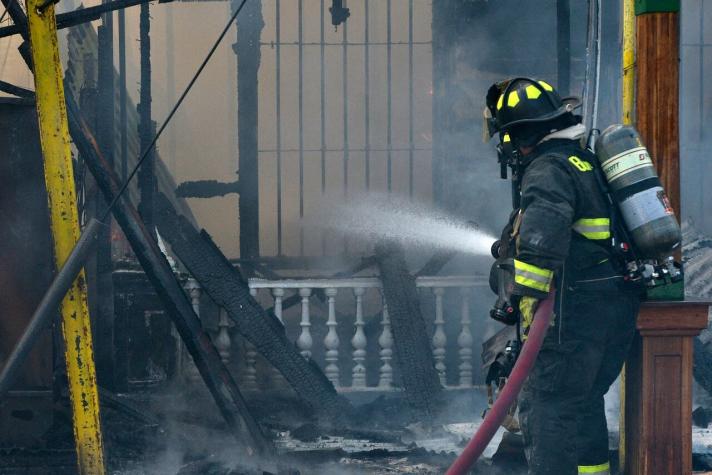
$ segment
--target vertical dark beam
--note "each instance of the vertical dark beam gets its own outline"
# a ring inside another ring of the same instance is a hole
[[[348,118],[349,111],[348,102],[348,22],[344,22],[342,28],[342,73],[343,77],[342,86],[343,116],[343,177],[344,195],[347,196],[349,183],[348,176],[349,148],[349,138],[348,129],[349,125]]]
[[[95,278],[96,290],[95,294],[98,298],[94,323],[94,336],[96,343],[95,357],[98,383],[111,390],[115,388],[114,369],[114,298],[111,226],[104,226],[97,237]],[[115,128],[114,113],[115,95],[114,76],[113,11],[102,16],[102,24],[98,30],[98,109],[96,113],[97,120],[98,144],[108,163],[115,169],[114,148]],[[101,193],[96,194],[96,210],[103,210],[106,206]]]
[[[281,13],[281,0],[275,0],[275,30],[276,48],[275,83],[276,125],[276,144],[277,174],[277,239],[278,255],[282,256],[282,149],[281,116]]]
[[[320,5],[320,97],[320,141],[321,177],[321,187],[322,197],[326,192],[326,133],[325,129],[326,119],[325,69],[325,1],[321,0]],[[326,256],[326,232],[322,231],[322,254]]]
[[[304,121],[303,104],[303,0],[298,0],[298,115],[299,149],[299,216],[301,221],[304,216],[304,129],[303,125]],[[304,227],[299,225],[300,235],[300,255],[304,255]]]
[[[119,49],[119,92],[120,150],[120,177],[125,181],[128,175],[128,123],[127,102],[126,57],[126,35],[125,12],[123,8],[118,11],[118,27]]]
[[[342,91],[343,113],[343,177],[344,197],[348,196],[349,180],[348,172],[350,155],[349,144],[349,121],[348,116],[349,112],[348,95],[348,24],[346,20],[342,25]],[[344,254],[348,254],[349,244],[348,236],[344,236]]]
[[[446,123],[446,101],[448,85],[447,81],[449,72],[448,25],[453,8],[449,0],[433,0],[432,7],[432,51],[433,103],[432,116],[433,132],[432,172],[433,200],[435,204],[444,205],[446,200],[444,184],[445,163],[447,159],[447,150],[443,138],[445,130],[443,128]]]
[[[173,14],[173,5],[168,5],[166,12],[166,42],[165,46],[166,52],[166,101],[168,105],[172,105],[176,102],[175,91],[175,28]],[[165,149],[168,156],[163,158],[167,159],[168,167],[171,173],[175,173],[176,157],[176,142],[175,127],[171,127],[167,132],[167,143]]]
[[[557,30],[557,86],[559,91],[564,95],[570,94],[570,73],[571,67],[570,44],[570,0],[557,0],[556,6]]]
[[[369,32],[369,0],[364,0],[364,80],[364,126],[365,170],[365,184],[366,190],[370,190],[370,50],[369,43],[370,39]]]
[[[237,19],[237,40],[234,46],[234,50],[237,56],[237,94],[238,108],[237,117],[238,139],[238,162],[240,186],[239,209],[240,237],[240,258],[245,259],[253,259],[259,257],[259,217],[258,148],[258,75],[261,58],[260,39],[264,25],[261,0],[252,0],[246,3],[242,12]],[[234,11],[238,4],[233,0],[232,7]]]
[[[413,5],[413,0],[409,0],[408,7],[408,61],[409,69],[408,90],[409,112],[408,124],[409,142],[409,195],[412,199],[414,192],[414,104],[414,72],[413,37],[414,18]]]
[[[387,137],[387,186],[388,192],[392,191],[392,43],[392,29],[391,25],[392,21],[392,0],[387,0],[386,6],[387,10],[386,18],[387,26],[387,37],[386,41],[387,55]]]
[[[139,120],[138,130],[141,152],[144,153],[151,143],[153,135],[152,117],[151,68],[150,17],[149,3],[142,3],[140,7],[140,22],[139,26],[140,46],[140,102],[138,106]],[[140,198],[139,211],[151,235],[155,235],[155,228],[153,224],[153,199],[156,186],[155,181],[155,147],[149,154],[138,173],[138,185],[140,192]]]

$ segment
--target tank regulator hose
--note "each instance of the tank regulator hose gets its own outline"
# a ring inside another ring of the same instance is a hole
[[[531,371],[533,367],[549,326],[553,310],[556,291],[552,288],[547,298],[540,302],[536,311],[527,339],[507,381],[500,394],[479,428],[463,451],[448,470],[445,475],[465,475],[473,464],[478,460],[500,426],[521,389],[526,378]]]

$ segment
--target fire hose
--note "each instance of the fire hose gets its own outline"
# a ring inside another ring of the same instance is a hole
[[[520,391],[525,379],[531,371],[541,347],[548,328],[553,310],[556,290],[552,289],[547,298],[540,302],[536,311],[527,339],[507,381],[504,387],[485,418],[482,424],[463,451],[448,470],[445,475],[464,475],[482,454],[505,418],[509,409]]]

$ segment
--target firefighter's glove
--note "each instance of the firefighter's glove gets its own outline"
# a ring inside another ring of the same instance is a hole
[[[538,298],[527,296],[523,296],[520,300],[519,306],[521,322],[521,326],[522,340],[524,341],[527,339],[529,330],[533,321],[534,315],[539,302]]]

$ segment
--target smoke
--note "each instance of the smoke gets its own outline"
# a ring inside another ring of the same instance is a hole
[[[350,198],[348,202],[344,200],[325,200],[317,219],[309,218],[304,220],[304,225],[320,227],[327,230],[336,231],[351,239],[360,239],[372,242],[382,239],[396,240],[407,246],[437,248],[457,251],[468,254],[488,254],[495,237],[480,230],[474,225],[452,217],[430,206],[409,201],[399,196],[376,193],[370,193]]]

